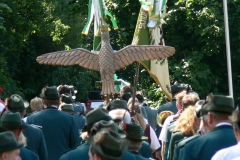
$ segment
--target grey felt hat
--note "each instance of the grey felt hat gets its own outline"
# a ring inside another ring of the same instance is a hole
[[[232,97],[231,96],[215,95],[209,94],[211,95],[208,95],[207,99],[202,106],[201,111],[200,110],[201,114],[202,115],[206,114],[210,111],[219,112],[228,113],[232,113],[232,112],[234,109],[234,101]]]

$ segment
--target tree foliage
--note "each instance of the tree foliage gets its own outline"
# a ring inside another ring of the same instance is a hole
[[[18,93],[25,97],[29,100],[38,94],[43,86],[48,85],[73,84],[78,90],[78,100],[86,100],[88,92],[94,88],[94,82],[100,79],[99,74],[93,71],[90,71],[78,66],[67,67],[59,66],[49,66],[39,65],[36,61],[36,57],[42,54],[50,52],[81,47],[91,50],[93,38],[93,29],[90,30],[89,36],[83,36],[81,32],[86,21],[87,15],[88,1],[64,0],[44,0],[40,1],[22,0],[3,0],[0,5],[0,86],[3,86],[6,94]],[[170,79],[171,83],[178,82],[189,83],[200,95],[203,99],[210,92],[228,95],[228,83],[223,9],[223,5],[221,1],[211,0],[174,0],[168,2],[168,12],[166,18],[166,23],[163,28],[166,45],[172,46],[176,48],[176,54],[168,59],[169,63]],[[131,44],[140,7],[139,1],[125,0],[105,0],[109,10],[115,17],[118,23],[119,29],[110,31],[110,40],[114,50],[118,50],[130,44]],[[228,4],[230,37],[234,93],[235,97],[239,97],[239,84],[240,78],[238,70],[239,66],[240,52],[239,46],[240,34],[239,26],[240,20],[240,0],[229,0]],[[161,103],[163,94],[146,71],[141,66],[139,77],[138,90],[142,90],[151,100]],[[117,72],[118,77],[133,83],[136,65],[135,63]],[[107,23],[111,24],[109,18]]]
[[[208,93],[213,92],[217,94],[221,94],[228,95],[228,86],[227,67],[224,22],[223,4],[222,1],[198,0],[189,0],[185,1],[176,1],[168,4],[168,13],[166,21],[167,25],[164,25],[165,37],[166,44],[176,48],[176,52],[175,56],[169,59],[169,68],[172,82],[177,81],[191,84],[194,90],[196,90],[204,98]],[[239,96],[239,74],[236,69],[240,67],[237,62],[240,58],[238,44],[240,39],[238,26],[240,18],[239,13],[240,5],[240,1],[236,0],[228,1],[229,22],[230,38],[232,61],[234,90],[235,96]]]

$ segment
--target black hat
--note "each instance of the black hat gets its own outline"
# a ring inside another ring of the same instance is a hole
[[[48,87],[43,88],[42,93],[40,95],[41,98],[46,99],[51,99],[56,100],[54,99],[59,99],[59,96],[58,91],[56,86],[52,86],[50,87],[46,86]]]
[[[30,105],[29,104],[27,101],[23,100],[21,96],[16,94],[14,94],[10,96],[9,101],[9,102],[8,106],[7,106],[10,111],[15,112],[21,112]]]
[[[5,111],[1,118],[1,127],[8,128],[21,128],[23,129],[27,128],[27,124],[24,122],[22,120],[19,112],[14,113],[6,111],[6,113]]]
[[[227,113],[232,113],[232,112],[234,109],[234,101],[232,97],[231,96],[215,95],[209,94],[211,95],[208,95],[207,99],[202,106],[201,111],[201,115],[207,114],[210,111],[220,112]]]
[[[22,144],[18,144],[16,139],[13,133],[9,131],[5,131],[5,132],[0,133],[0,153],[2,153],[8,151],[9,151],[20,148],[24,145]]]

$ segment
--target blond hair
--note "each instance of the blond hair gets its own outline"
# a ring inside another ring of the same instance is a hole
[[[179,131],[185,135],[191,135],[195,134],[198,128],[196,127],[194,122],[196,115],[195,111],[196,107],[194,106],[190,106],[184,110],[176,122],[176,127],[171,131]]]
[[[30,101],[30,107],[32,111],[41,111],[43,108],[43,103],[41,98],[36,97],[34,98]]]
[[[191,105],[195,105],[198,100],[199,102],[199,97],[197,95],[193,94],[188,94],[190,95],[185,95],[182,99],[182,108],[184,108],[184,109]]]
[[[183,91],[179,92],[176,96],[176,100],[181,102],[183,98],[186,94],[186,91]]]
[[[138,101],[134,103],[134,112],[135,114],[132,118],[134,119],[135,123],[139,124],[143,129],[144,131],[146,128],[146,123],[145,123],[143,115]],[[131,110],[132,110],[132,106],[131,99],[128,103],[128,109]]]

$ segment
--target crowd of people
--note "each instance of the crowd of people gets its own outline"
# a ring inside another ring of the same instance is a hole
[[[29,103],[17,94],[13,94],[4,100],[0,100],[0,160],[78,160],[76,159],[85,160],[142,160],[146,159],[171,160],[235,160],[240,159],[239,145],[240,137],[240,110],[239,105],[235,106],[233,98],[229,96],[217,95],[209,94],[205,100],[200,100],[198,94],[191,89],[188,85],[178,84],[174,84],[171,88],[173,100],[154,108],[149,107],[144,101],[143,95],[139,94],[132,98],[133,90],[129,85],[122,88],[118,96],[115,95],[110,102],[90,111],[87,111],[85,106],[80,103],[74,102],[75,94],[74,87],[70,85],[48,86],[43,88],[39,97],[33,98]],[[26,111],[29,106],[31,113]],[[0,87],[0,94],[4,91]]]

